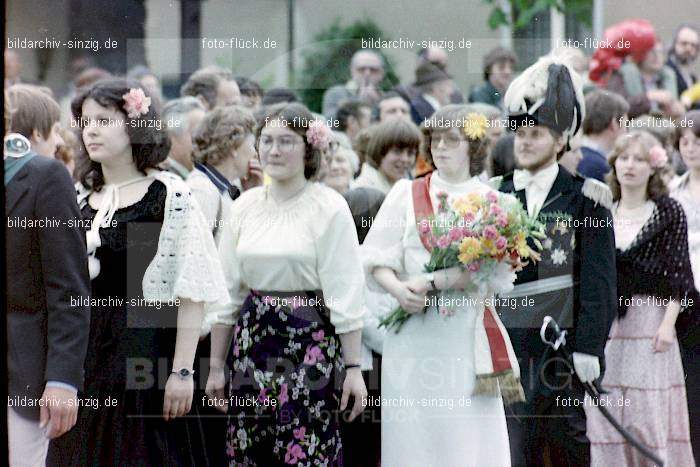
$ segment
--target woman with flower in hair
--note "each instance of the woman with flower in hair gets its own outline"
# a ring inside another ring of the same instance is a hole
[[[503,403],[498,383],[485,393],[477,395],[476,368],[480,361],[491,358],[490,350],[481,346],[476,334],[485,332],[482,316],[494,293],[511,286],[516,275],[508,270],[490,277],[486,288],[476,287],[468,271],[457,267],[426,274],[424,267],[432,256],[422,240],[423,233],[416,223],[426,210],[432,214],[438,211],[440,205],[468,195],[485,194],[494,189],[470,172],[470,161],[486,157],[486,117],[471,112],[463,105],[448,105],[437,111],[423,126],[423,154],[431,158],[436,170],[422,179],[397,181],[385,199],[362,246],[368,288],[375,292],[385,292],[393,296],[404,310],[412,315],[397,332],[390,330],[385,333],[382,351],[382,399],[388,403],[382,405],[382,464],[390,466],[427,465],[461,466],[468,465],[510,466],[509,444]],[[507,366],[517,374],[517,362],[510,353]],[[505,346],[510,348],[509,339],[501,327],[498,332]]]
[[[360,342],[363,323],[363,276],[357,236],[352,216],[343,197],[333,189],[311,181],[318,171],[322,154],[331,144],[331,130],[299,103],[273,105],[262,117],[256,131],[257,146],[262,166],[272,183],[244,191],[225,215],[219,243],[219,253],[233,304],[210,308],[217,315],[212,331],[210,373],[206,392],[229,417],[227,452],[232,465],[343,465],[338,410],[344,410],[353,397],[351,419],[362,411],[362,402],[367,393],[360,370]],[[229,375],[225,369],[229,345],[232,344],[229,395],[223,393]]]
[[[606,407],[620,423],[668,465],[695,465],[689,438],[689,421],[683,372],[675,327],[677,316],[698,300],[689,256],[686,218],[681,204],[668,196],[668,191],[659,174],[667,161],[666,152],[651,134],[641,131],[623,135],[617,139],[609,159],[612,170],[607,177],[615,203],[613,207],[618,293],[618,316],[611,328],[605,350],[606,369],[602,383],[603,388],[610,393],[602,397],[612,402]],[[647,465],[638,452],[628,444],[587,400],[586,409],[591,450],[591,466],[622,465]]]
[[[73,114],[82,131],[81,139],[89,157],[89,165],[78,168],[79,185],[78,198],[87,231],[88,264],[92,288],[91,297],[71,297],[91,304],[90,334],[85,369],[85,386],[79,401],[81,405],[76,425],[68,434],[51,442],[47,465],[209,465],[202,444],[200,418],[183,416],[190,412],[195,382],[192,369],[206,302],[225,302],[229,300],[214,242],[201,212],[184,181],[171,174],[156,169],[167,155],[169,145],[149,98],[137,83],[115,79],[100,81],[85,89],[72,103]]]

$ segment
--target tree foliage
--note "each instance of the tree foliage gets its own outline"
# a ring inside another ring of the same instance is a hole
[[[362,39],[389,39],[374,22],[368,19],[357,21],[347,26],[342,26],[338,17],[330,26],[315,36],[312,44],[305,47],[303,53],[303,64],[297,80],[300,95],[305,104],[313,111],[321,112],[323,94],[327,88],[337,84],[344,83],[349,79],[349,68],[351,57],[355,52],[363,47]],[[385,78],[379,86],[383,89],[389,89],[398,83],[398,79],[394,72],[389,60],[381,51],[377,50],[385,59]]]
[[[572,14],[576,20],[590,26],[590,21],[592,9],[592,0],[507,0],[510,4],[510,14],[506,13],[501,6],[501,0],[482,0],[493,7],[488,19],[488,24],[493,30],[502,25],[509,25],[515,30],[521,29],[530,23],[537,14],[550,8],[555,8],[561,12]]]

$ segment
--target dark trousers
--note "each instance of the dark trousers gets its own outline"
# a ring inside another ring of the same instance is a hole
[[[507,424],[511,447],[511,458],[512,466],[547,466],[586,467],[590,465],[590,444],[586,434],[586,418],[583,406],[583,392],[578,390],[570,390],[537,397],[532,402],[516,404],[507,409]],[[578,408],[575,404],[574,400],[578,400]]]
[[[348,409],[342,413],[341,427],[341,438],[343,446],[343,455],[344,467],[379,467],[381,458],[381,407],[373,406],[368,407],[352,422],[346,421],[352,407],[353,399],[348,402]],[[362,372],[369,397],[376,398],[381,395],[380,377],[381,373],[381,358],[379,354],[373,353],[373,370]]]
[[[679,317],[676,325],[685,375],[686,389],[690,427],[690,438],[695,459],[700,458],[700,391],[696,388],[700,387],[700,322],[698,315],[700,308],[696,307],[693,311],[687,310]]]

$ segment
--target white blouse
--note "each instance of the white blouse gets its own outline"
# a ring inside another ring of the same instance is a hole
[[[191,172],[186,181],[189,186],[205,217],[207,224],[211,232],[217,232],[215,240],[218,242],[221,228],[215,228],[223,223],[223,214],[229,210],[233,201],[227,193],[221,193],[211,180],[205,174],[199,170],[196,169]]]
[[[288,291],[321,290],[330,312],[330,320],[339,334],[361,329],[363,324],[363,292],[364,280],[355,225],[345,199],[334,190],[317,183],[308,183],[299,194],[281,203],[276,202],[269,193],[269,186],[257,187],[244,192],[224,215],[219,242],[219,253],[224,271],[225,279],[233,304],[208,311],[216,314],[215,322],[225,324],[232,324],[250,289],[265,291]]]

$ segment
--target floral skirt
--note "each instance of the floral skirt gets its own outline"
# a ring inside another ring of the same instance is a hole
[[[339,427],[339,405],[342,383],[343,364],[340,353],[340,343],[329,318],[329,311],[315,292],[264,292],[252,291],[244,302],[235,329],[230,365],[229,420],[227,440],[227,452],[231,465],[257,466],[292,465],[342,466],[342,450]]]

